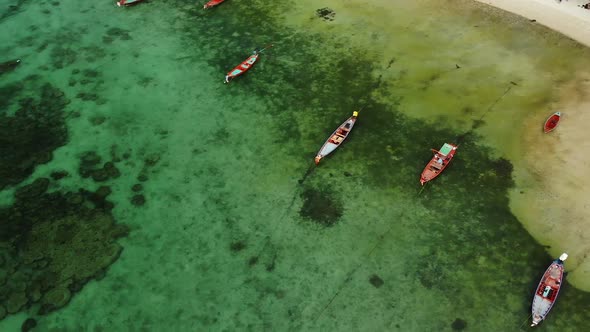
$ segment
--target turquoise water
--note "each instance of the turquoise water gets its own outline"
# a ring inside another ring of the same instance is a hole
[[[35,318],[38,331],[213,331],[388,330],[411,331],[515,331],[525,327],[534,286],[551,260],[508,210],[507,190],[512,186],[511,165],[488,143],[476,120],[510,85],[510,80],[543,68],[535,64],[515,72],[488,64],[458,72],[453,62],[425,65],[424,59],[440,52],[452,56],[454,48],[475,54],[470,62],[489,52],[516,54],[523,63],[531,50],[521,44],[508,46],[500,41],[482,42],[481,50],[467,37],[449,50],[440,36],[461,30],[480,15],[467,9],[455,23],[444,12],[436,23],[401,4],[397,15],[401,35],[395,54],[364,48],[333,31],[281,24],[291,13],[289,3],[279,1],[265,7],[232,0],[207,12],[191,1],[153,1],[130,8],[117,8],[111,3],[20,2],[2,16],[1,61],[21,57],[22,65],[0,76],[2,100],[3,145],[19,147],[4,150],[2,172],[12,178],[2,183],[1,304],[10,314],[0,322],[1,330],[17,330],[27,318]],[[567,285],[542,329],[552,331],[587,331],[589,295]],[[452,165],[421,193],[418,176],[434,149],[446,142],[462,143]],[[347,142],[315,169],[312,159],[330,132],[361,107],[359,119]],[[253,48],[273,44],[249,73],[224,86],[224,74],[248,57]],[[570,42],[556,46],[552,35],[539,62],[569,52],[571,57],[587,52]],[[525,84],[521,78],[517,95],[541,96],[549,83]],[[523,103],[517,98],[499,102],[505,109],[535,107],[550,100]],[[331,24],[314,15],[319,6],[308,8],[309,24]],[[575,65],[564,63],[558,78],[575,69]],[[456,99],[451,93],[455,86],[467,86]],[[431,34],[429,43],[418,42],[419,35]],[[347,17],[337,9],[334,23]],[[480,77],[492,72],[492,84]],[[510,125],[490,121],[502,129]],[[291,14],[300,16],[301,4]],[[481,90],[467,83],[477,81]]]

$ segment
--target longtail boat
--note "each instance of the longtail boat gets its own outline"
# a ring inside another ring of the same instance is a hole
[[[544,126],[544,130],[545,134],[550,132],[556,128],[559,122],[561,117],[561,113],[560,112],[556,112],[553,114],[545,121]]]
[[[558,259],[554,260],[545,272],[539,283],[534,296],[532,304],[532,322],[531,326],[536,326],[543,321],[553,306],[559,293],[562,284],[564,272],[564,262],[568,257],[567,253],[563,253]]]
[[[315,158],[315,164],[318,165],[323,158],[332,152],[341,145],[342,142],[347,138],[355,123],[357,119],[358,115],[358,111],[355,111],[351,117],[350,117],[335,130],[329,137],[319,151]]]
[[[265,50],[273,46],[271,44],[260,50],[254,50],[252,55],[245,60],[239,65],[229,72],[225,77],[224,83],[228,83],[236,77],[243,74],[251,68],[256,62],[260,54]]]
[[[422,186],[427,182],[432,180],[440,174],[448,165],[454,156],[458,146],[448,143],[444,143],[444,144],[439,151],[432,149],[434,156],[429,162],[424,169],[421,175],[420,182]]]
[[[117,6],[121,7],[122,6],[130,6],[135,5],[145,0],[121,0],[116,2]]]
[[[224,2],[226,0],[211,0],[206,3],[205,4],[203,8],[206,9],[211,8],[220,4]]]

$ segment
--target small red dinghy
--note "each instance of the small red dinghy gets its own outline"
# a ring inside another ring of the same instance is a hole
[[[546,121],[544,125],[544,131],[545,133],[549,133],[550,132],[556,128],[560,120],[561,114],[560,112],[556,112],[550,116]]]
[[[117,6],[121,7],[122,6],[130,6],[135,5],[143,1],[144,0],[121,0],[116,2]]]
[[[341,144],[348,136],[354,125],[356,121],[358,116],[358,112],[356,110],[351,117],[350,117],[335,130],[326,141],[319,151],[315,158],[315,164],[318,165],[322,158],[326,156],[332,152],[341,145]]]
[[[427,182],[432,180],[440,174],[448,165],[456,152],[457,146],[449,143],[445,143],[441,148],[440,151],[432,150],[434,152],[434,156],[426,166],[423,171],[421,175],[420,182],[422,186]]]
[[[545,319],[546,316],[549,312],[554,304],[562,285],[564,270],[563,262],[568,258],[568,254],[564,253],[557,259],[555,259],[545,272],[539,283],[534,296],[532,304],[532,322],[531,326],[535,326]]]
[[[205,4],[203,8],[206,9],[211,8],[220,4],[224,2],[226,0],[210,0]]]
[[[226,75],[225,78],[224,83],[228,83],[234,78],[243,74],[251,68],[256,62],[260,54],[265,50],[273,46],[270,45],[260,50],[254,50],[252,55],[245,60]]]

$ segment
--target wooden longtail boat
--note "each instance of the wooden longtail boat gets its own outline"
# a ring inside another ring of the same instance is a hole
[[[135,5],[145,0],[121,0],[116,2],[117,6],[121,7],[122,6],[130,6]]]
[[[432,180],[440,174],[447,166],[453,158],[458,147],[454,145],[449,143],[445,143],[439,151],[432,149],[434,156],[426,166],[423,171],[421,175],[420,182],[422,186],[427,182]]]
[[[256,62],[260,54],[265,50],[273,46],[271,44],[260,50],[254,50],[252,55],[245,60],[239,65],[229,72],[225,77],[224,83],[228,83],[234,78],[243,74],[251,68]]]
[[[549,133],[550,132],[556,128],[559,122],[561,117],[561,113],[560,112],[556,112],[550,116],[546,121],[544,124],[544,131],[545,133]]]
[[[206,9],[211,8],[220,4],[224,2],[226,0],[211,0],[206,3],[205,4],[203,8]]]
[[[563,263],[569,256],[564,252],[558,259],[554,260],[545,272],[539,283],[534,296],[532,304],[532,322],[531,326],[535,326],[545,319],[545,318],[553,306],[561,288],[563,279],[564,269]]]
[[[342,142],[347,138],[355,123],[357,119],[358,115],[358,111],[355,111],[351,117],[350,117],[335,130],[326,141],[319,151],[315,158],[315,164],[318,165],[322,158],[323,158],[332,152],[341,145]]]

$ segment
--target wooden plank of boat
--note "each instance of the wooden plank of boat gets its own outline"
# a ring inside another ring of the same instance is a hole
[[[117,6],[121,7],[122,6],[126,6],[124,7],[135,5],[145,0],[121,0],[116,2]]]
[[[205,4],[203,8],[206,9],[211,8],[220,4],[224,2],[226,0],[211,0],[206,3]]]
[[[229,72],[225,77],[224,83],[228,83],[236,77],[243,74],[251,68],[256,62],[260,54],[265,50],[273,46],[271,44],[260,50],[254,50],[252,55],[245,60],[239,65]]]
[[[331,153],[342,144],[343,141],[347,138],[355,124],[358,116],[359,111],[355,111],[351,117],[350,117],[337,128],[329,137],[325,142],[317,154],[315,158],[315,164],[318,165],[322,158],[326,156]]]
[[[427,182],[432,180],[440,174],[448,165],[454,156],[458,146],[448,143],[444,143],[444,144],[439,151],[432,149],[434,153],[433,157],[426,166],[423,171],[421,175],[420,182],[422,186]]]
[[[532,313],[532,322],[531,326],[535,326],[545,319],[554,304],[562,285],[564,270],[564,262],[569,256],[564,252],[558,259],[554,260],[545,272],[539,283],[534,296],[531,309]]]
[[[559,122],[561,117],[561,113],[560,112],[556,112],[553,114],[545,121],[544,126],[544,130],[545,134],[550,132],[556,128]]]

